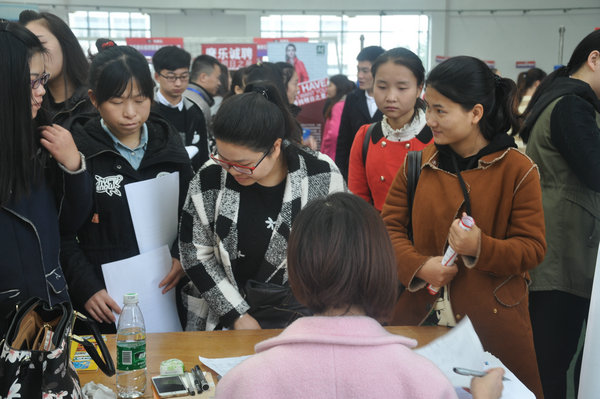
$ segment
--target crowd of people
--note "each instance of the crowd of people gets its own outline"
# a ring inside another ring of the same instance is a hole
[[[174,288],[181,325],[186,330],[286,328],[280,336],[257,345],[257,354],[230,373],[218,386],[219,397],[251,397],[297,397],[296,372],[320,382],[301,394],[325,398],[332,389],[346,397],[376,395],[439,398],[457,397],[447,378],[431,363],[410,350],[416,342],[387,333],[381,324],[454,326],[468,316],[486,350],[498,357],[538,398],[565,398],[568,370],[588,313],[600,231],[600,31],[593,31],[578,44],[567,65],[548,75],[536,68],[522,73],[517,82],[496,75],[482,60],[467,56],[452,57],[427,72],[418,56],[406,48],[365,47],[357,56],[358,86],[342,74],[330,77],[323,114],[324,126],[320,149],[312,138],[304,141],[295,100],[299,83],[308,79],[304,64],[296,58],[294,44],[286,46],[287,62],[256,64],[231,73],[209,54],[195,57],[175,46],[160,48],[152,58],[154,77],[143,54],[107,39],[97,41],[98,53],[87,58],[67,24],[51,13],[23,11],[18,22],[0,21],[0,89],[0,221],[2,228],[0,271],[0,332],[3,336],[15,306],[33,296],[54,303],[66,301],[98,322],[103,332],[115,332],[115,317],[122,309],[107,291],[100,266],[140,254],[124,185],[175,172],[179,174],[179,232],[171,247],[171,268],[156,288],[164,293]],[[471,381],[474,398],[498,398],[502,390],[502,369]],[[356,375],[366,364],[378,371],[376,384],[358,385]],[[453,265],[442,259],[448,246],[458,254]],[[473,222],[466,230],[460,221],[469,216]],[[408,154],[419,154],[416,163],[406,162]],[[353,366],[359,356],[362,368]]]

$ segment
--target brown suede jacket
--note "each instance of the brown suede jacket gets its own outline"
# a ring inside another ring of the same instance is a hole
[[[546,249],[544,220],[538,168],[529,158],[513,147],[482,156],[475,168],[461,172],[471,199],[472,215],[482,232],[479,253],[476,258],[457,257],[459,271],[448,285],[450,301],[457,322],[465,316],[470,318],[486,350],[498,357],[539,398],[543,397],[534,349],[528,309],[528,271],[542,262]],[[464,212],[464,198],[457,176],[439,168],[438,149],[432,144],[423,150],[421,175],[416,190],[412,212],[414,244],[408,239],[407,228],[409,217],[407,204],[405,164],[394,180],[382,211],[396,254],[400,281],[408,288],[401,296],[395,310],[393,325],[419,325],[426,319],[438,295],[430,295],[425,288],[426,282],[416,277],[416,273],[430,257],[443,255],[447,245],[447,238],[451,223]]]

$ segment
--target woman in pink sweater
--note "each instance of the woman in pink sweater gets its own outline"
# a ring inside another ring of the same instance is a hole
[[[349,80],[345,75],[340,74],[332,76],[329,80],[329,84],[327,88],[327,99],[323,111],[325,122],[323,130],[320,152],[327,155],[333,160],[335,160],[337,142],[342,112],[344,107],[346,95],[355,88],[355,84]]]
[[[384,225],[376,210],[361,199],[351,194],[339,193],[312,202],[301,211],[294,222],[288,243],[288,269],[290,285],[297,299],[312,310],[316,316],[297,319],[277,337],[259,343],[255,348],[257,353],[229,372],[217,386],[217,398],[426,398],[431,399],[456,398],[456,393],[449,381],[432,362],[411,351],[416,344],[415,340],[389,333],[378,322],[389,318],[397,297],[397,282],[394,253]],[[504,371],[497,369],[483,378],[474,378],[471,387],[475,398],[499,398],[502,390],[501,377]]]

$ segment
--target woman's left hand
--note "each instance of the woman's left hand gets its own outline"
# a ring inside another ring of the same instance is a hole
[[[172,258],[172,266],[170,271],[167,275],[159,284],[159,288],[164,287],[161,294],[164,294],[173,288],[174,288],[184,275],[185,273],[179,260],[175,258]]]
[[[81,156],[74,142],[70,132],[59,125],[54,124],[40,127],[41,137],[40,143],[47,149],[57,162],[61,163],[64,167],[70,171],[78,171],[81,167]]]
[[[460,227],[460,219],[455,219],[450,228],[448,238],[449,245],[460,255],[476,257],[478,254],[481,236],[481,231],[475,223],[469,231],[467,231]],[[463,212],[463,217],[467,214]]]

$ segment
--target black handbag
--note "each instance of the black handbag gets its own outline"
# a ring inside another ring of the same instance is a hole
[[[300,317],[312,315],[311,311],[303,305],[299,303],[293,294],[288,284],[282,285],[266,282],[262,282],[254,280],[248,280],[245,286],[246,301],[250,307],[249,314],[254,317],[263,329],[284,328]]]
[[[42,397],[61,398],[83,398],[78,377],[70,359],[70,351],[71,339],[81,344],[106,375],[112,376],[115,372],[114,364],[107,347],[94,321],[74,311],[71,304],[67,302],[50,306],[46,301],[36,298],[32,298],[19,306],[13,318],[5,338],[2,343],[0,358],[0,397],[38,398]],[[82,320],[90,329],[102,354],[101,358],[92,343],[72,334],[73,325],[76,318]]]

